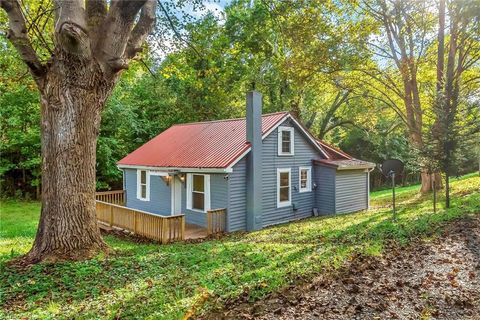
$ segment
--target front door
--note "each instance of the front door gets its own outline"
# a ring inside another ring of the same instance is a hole
[[[172,202],[171,209],[172,207],[171,213],[172,215],[181,214],[182,212],[181,204],[182,192],[182,184],[178,176],[173,176],[172,179],[171,187],[172,195]]]

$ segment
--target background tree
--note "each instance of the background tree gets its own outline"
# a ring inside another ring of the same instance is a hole
[[[31,198],[38,196],[40,189],[40,135],[39,122],[40,114],[38,100],[38,93],[35,88],[35,84],[29,76],[26,66],[18,63],[18,56],[12,46],[6,42],[1,42],[0,47],[0,120],[0,174],[0,194],[9,194]]]
[[[431,42],[431,35],[434,25],[430,3],[422,1],[384,0],[379,0],[372,3],[364,0],[365,13],[372,17],[380,26],[379,33],[369,41],[368,45],[377,58],[374,62],[374,68],[365,68],[361,71],[371,77],[372,81],[378,82],[382,86],[375,86],[379,96],[388,105],[395,110],[407,127],[411,145],[418,151],[422,150],[424,146],[423,136],[424,132],[424,110],[422,94],[420,89],[419,74],[421,69],[428,60],[426,53]],[[421,192],[428,192],[431,188],[431,175],[424,170],[421,176],[422,181]],[[437,172],[435,180],[440,181],[440,177]]]
[[[402,76],[394,61],[388,57],[389,47],[383,23],[358,7],[358,2],[344,1],[232,1],[223,10],[206,11],[200,6],[192,6],[193,1],[173,0],[158,2],[156,27],[148,39],[148,45],[130,61],[128,70],[123,71],[103,109],[96,151],[96,189],[118,189],[122,187],[122,175],[115,162],[174,123],[237,117],[244,116],[244,92],[254,85],[264,93],[264,112],[291,111],[310,127],[310,132],[356,157],[378,163],[389,157],[399,158],[407,163],[408,172],[402,181],[406,184],[419,182],[421,164],[414,159],[419,149],[413,145],[406,121]],[[0,59],[1,173],[1,196],[20,196],[31,198],[40,188],[40,115],[39,92],[26,64],[18,64],[19,55],[6,37],[0,37]],[[438,17],[435,3],[412,2],[411,6],[420,10],[408,13],[415,16],[414,33],[419,40],[425,29],[425,48],[417,59],[417,80],[422,113],[422,137],[425,150],[430,142],[429,129],[435,120],[436,73]],[[41,62],[46,65],[55,49],[54,34],[54,9],[50,1],[22,0],[29,39]],[[478,109],[478,64],[463,72],[459,95],[459,114],[456,128],[466,128],[477,119],[474,111]],[[470,172],[479,166],[473,147],[461,143],[454,154],[460,156],[454,167],[461,173]],[[382,187],[385,181],[381,175],[373,171],[371,189]],[[8,19],[5,11],[0,10],[0,30],[8,30]],[[447,16],[446,47],[449,42],[450,21]],[[466,33],[473,37],[476,31],[470,27]],[[379,10],[378,3],[369,1],[370,5]]]
[[[119,77],[121,71],[127,68],[129,61],[139,52],[148,33],[154,24],[156,0],[135,1],[119,0],[108,3],[104,0],[76,0],[47,2],[43,5],[28,7],[18,0],[0,0],[0,7],[6,12],[9,23],[8,37],[29,69],[40,93],[41,103],[42,175],[42,210],[37,235],[32,249],[23,259],[28,263],[48,260],[85,258],[106,249],[97,225],[95,209],[95,172],[96,140],[100,129],[101,113],[105,103]],[[44,17],[52,25],[52,46],[46,41],[46,49],[50,54],[46,61],[42,61],[31,40],[31,34],[40,30],[39,19]],[[29,15],[33,9],[37,12],[35,16]]]
[[[480,30],[480,5],[477,1],[439,0],[437,48],[437,72],[436,94],[434,102],[435,122],[433,126],[432,138],[437,147],[433,154],[445,176],[446,208],[450,207],[449,179],[452,174],[456,173],[463,152],[459,152],[464,145],[472,146],[475,142],[475,134],[480,132],[478,90],[472,90],[471,82],[479,82],[480,38],[478,31]],[[448,37],[445,44],[445,33],[448,32]],[[449,24],[449,29],[446,28],[446,20]]]

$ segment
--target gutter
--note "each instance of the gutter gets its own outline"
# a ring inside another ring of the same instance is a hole
[[[211,168],[191,167],[187,168],[181,167],[158,167],[154,166],[134,165],[117,165],[118,170],[127,169],[138,169],[142,170],[161,171],[169,173],[226,173],[230,173],[234,170],[230,168]]]

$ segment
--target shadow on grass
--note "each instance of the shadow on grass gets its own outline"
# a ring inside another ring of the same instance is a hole
[[[478,195],[473,193],[454,200],[455,208],[433,215],[419,203],[399,212],[399,222],[391,222],[389,210],[348,215],[314,218],[266,229],[254,233],[229,235],[222,239],[195,244],[181,244],[163,245],[131,243],[108,236],[107,241],[116,251],[109,256],[100,256],[92,260],[80,262],[36,265],[27,270],[17,270],[0,263],[0,305],[14,318],[20,318],[25,315],[36,315],[40,318],[59,316],[73,319],[80,311],[84,317],[133,318],[151,317],[164,318],[178,318],[194,306],[202,308],[203,304],[220,305],[231,299],[255,299],[284,286],[297,277],[317,273],[326,267],[339,266],[355,252],[369,252],[373,246],[382,246],[385,241],[396,240],[403,242],[418,234],[435,232],[442,223],[459,217],[474,210]]]

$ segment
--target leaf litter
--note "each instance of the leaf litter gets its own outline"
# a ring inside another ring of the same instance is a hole
[[[357,254],[339,270],[318,276],[311,281],[292,285],[253,303],[242,301],[233,302],[222,310],[201,317],[210,319],[381,319],[480,319],[480,216],[463,219],[450,224],[440,236],[430,241],[416,240],[404,247],[393,243],[388,245],[383,256],[374,257]]]

